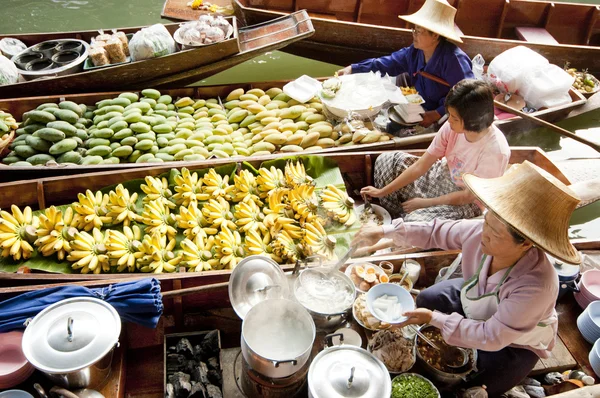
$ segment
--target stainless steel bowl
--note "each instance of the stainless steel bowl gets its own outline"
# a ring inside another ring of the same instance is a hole
[[[66,42],[78,42],[82,45],[83,49],[80,53],[79,57],[73,61],[65,65],[59,65],[55,64],[54,67],[42,70],[28,70],[18,63],[20,57],[31,54],[45,54],[42,52],[33,50],[35,46],[29,48],[14,56],[11,60],[16,64],[20,74],[28,81],[37,79],[67,75],[81,71],[84,63],[88,56],[89,46],[87,43],[81,40],[71,39],[63,39],[59,40],[51,41],[56,43],[49,57],[42,55],[42,59],[46,58],[51,60],[57,47]],[[35,45],[37,46],[46,42]]]

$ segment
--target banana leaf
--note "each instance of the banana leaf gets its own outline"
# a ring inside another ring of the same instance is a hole
[[[283,170],[287,162],[291,160],[296,161],[300,160],[304,163],[307,174],[313,178],[318,192],[330,184],[345,190],[345,184],[341,173],[335,162],[327,157],[314,156],[292,156],[263,162],[260,167],[269,167],[273,166]],[[71,268],[71,263],[65,260],[61,261],[55,256],[44,257],[35,250],[29,260],[16,261],[9,257],[0,257],[0,272],[16,272],[20,267],[24,266],[34,270],[54,273],[69,274],[80,272]],[[336,255],[340,257],[347,251],[352,238],[361,226],[358,220],[354,225],[347,227],[337,222],[333,222],[325,228],[327,232],[335,237],[337,242],[335,250]],[[143,199],[145,195],[140,186],[146,182],[143,178],[122,182],[123,187],[127,189],[131,195],[136,191],[138,195],[136,206],[139,215],[143,208]],[[214,168],[216,172],[222,176],[229,175],[232,182],[237,168],[236,162]],[[158,176],[167,179],[171,188],[175,183],[175,177],[180,173],[179,169],[173,169]],[[259,173],[251,164],[244,162],[241,167],[257,174]],[[99,190],[104,193],[108,193],[118,185],[110,185]],[[180,241],[185,238],[180,229],[176,237],[178,249]],[[112,226],[108,224],[104,227],[122,231],[122,224]],[[194,171],[201,177],[208,172],[209,168]],[[64,211],[69,205],[56,206]],[[34,214],[39,216],[43,211],[35,211]]]

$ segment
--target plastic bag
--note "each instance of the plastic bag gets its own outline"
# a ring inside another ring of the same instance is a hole
[[[472,69],[475,79],[479,80],[483,80],[484,78],[484,69],[485,61],[482,55],[478,54],[473,58],[472,63]]]
[[[534,51],[524,46],[517,46],[501,53],[492,60],[488,68],[488,74],[491,80],[501,91],[515,93],[517,92],[521,83],[524,72],[531,69],[548,64],[548,60]]]
[[[0,85],[4,85],[17,83],[19,75],[16,65],[10,60],[4,56],[0,54]]]
[[[570,102],[570,96],[568,96],[568,91],[576,79],[563,69],[553,64],[546,64],[525,70],[521,77],[518,89],[520,94],[524,98],[527,103],[536,108],[546,107],[559,105]]]
[[[0,42],[0,50],[1,54],[5,56],[9,59],[23,51],[28,47],[21,41],[17,39],[13,38],[3,38]]]
[[[132,60],[135,61],[149,59],[166,55],[173,53],[176,51],[175,41],[174,40],[164,25],[156,24],[146,28],[144,28],[134,34],[129,43],[129,48]]]

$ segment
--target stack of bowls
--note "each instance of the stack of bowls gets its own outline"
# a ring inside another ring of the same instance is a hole
[[[10,388],[22,383],[33,373],[34,368],[26,359],[22,351],[21,345],[23,334],[20,330],[6,333],[0,334],[0,390]]]
[[[595,373],[599,378],[600,376],[600,340],[597,340],[594,344],[589,354],[589,361]]]
[[[574,294],[576,300],[583,310],[592,302],[600,299],[600,270],[593,269],[587,271],[582,274],[580,282],[578,287],[579,291]]]
[[[581,313],[577,320],[577,324],[578,328],[585,340],[592,344],[594,344],[600,337],[600,301],[594,301]]]

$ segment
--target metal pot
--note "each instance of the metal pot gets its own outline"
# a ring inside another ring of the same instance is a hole
[[[459,369],[460,373],[451,373],[442,371],[427,363],[422,357],[418,348],[419,336],[416,334],[415,339],[416,352],[417,356],[417,361],[422,365],[425,372],[430,378],[438,383],[444,389],[452,389],[461,383],[467,381],[468,376],[472,373],[477,371],[477,350],[473,349],[465,349],[470,353],[469,357],[470,357],[468,364],[463,369]],[[418,329],[422,332],[435,327],[430,325],[423,325]]]
[[[307,278],[303,279],[302,274],[309,272],[313,272],[313,269],[304,269],[294,283],[294,295],[296,299],[309,313],[312,317],[318,330],[329,331],[335,330],[349,318],[356,295],[355,285],[349,277],[340,271],[327,271],[324,275],[328,275],[328,280],[332,285],[332,295],[327,295],[320,297],[313,297],[310,293],[310,286],[303,286],[304,281],[311,280]],[[319,286],[317,290],[324,291],[323,286]],[[347,304],[337,305],[341,301]],[[328,309],[333,309],[329,313]]]
[[[362,348],[348,345],[344,345],[327,348],[318,354],[312,361],[308,374],[309,398],[336,398],[351,397],[378,398],[391,396],[391,380],[385,365],[379,360]]]
[[[118,313],[110,304],[96,298],[78,297],[60,301],[48,307],[38,314],[28,325],[23,335],[22,346],[23,352],[28,361],[55,383],[68,389],[89,388],[99,389],[110,373],[113,350],[117,345],[121,329],[121,323]]]
[[[282,378],[292,375],[303,367],[310,357],[316,333],[315,325],[311,317],[301,304],[287,299],[268,299],[253,306],[245,316],[242,325],[241,348],[245,360],[252,369],[265,376],[272,378]]]

